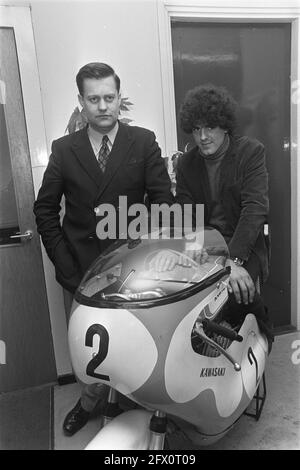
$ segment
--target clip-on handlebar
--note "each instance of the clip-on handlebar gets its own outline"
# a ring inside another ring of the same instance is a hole
[[[243,337],[234,331],[230,329],[220,325],[205,318],[201,323],[196,323],[194,331],[201,339],[216,349],[228,359],[233,365],[236,371],[240,371],[241,367],[239,363],[221,346],[212,339],[207,337],[204,331],[203,327],[205,327],[208,331],[217,333],[233,341],[243,342]]]

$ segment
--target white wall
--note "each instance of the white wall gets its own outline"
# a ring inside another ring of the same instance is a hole
[[[49,147],[52,140],[63,134],[70,115],[77,103],[77,90],[75,82],[75,76],[80,67],[86,63],[94,61],[105,62],[113,66],[120,77],[123,96],[128,96],[134,105],[130,114],[135,124],[150,128],[156,132],[159,143],[163,146],[163,122],[162,99],[156,4],[154,0],[129,1],[125,0],[91,1],[32,2],[32,16],[41,86],[42,97],[44,109],[47,140]]]

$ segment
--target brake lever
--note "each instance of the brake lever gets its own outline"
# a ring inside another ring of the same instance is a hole
[[[205,333],[204,334],[203,325],[201,324],[197,324],[193,330],[201,339],[209,344],[216,349],[222,354],[233,364],[234,368],[237,372],[241,370],[241,367],[239,363],[235,361],[235,360],[231,355],[227,353],[228,352],[213,340],[207,337]]]

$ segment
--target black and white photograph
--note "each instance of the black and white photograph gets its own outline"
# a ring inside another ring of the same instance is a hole
[[[300,450],[300,0],[0,0],[0,450],[95,450],[100,457],[99,464],[136,466],[145,464],[200,465],[203,450]]]

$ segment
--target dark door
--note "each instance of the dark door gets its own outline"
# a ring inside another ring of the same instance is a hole
[[[271,237],[272,252],[270,276],[263,290],[266,305],[269,307],[275,326],[279,327],[289,325],[291,318],[291,228],[290,199],[291,195],[290,174],[290,106],[291,26],[287,23],[246,23],[209,23],[174,21],[172,25],[172,39],[176,108],[176,115],[187,91],[198,85],[208,83],[226,87],[240,105],[238,133],[258,138],[266,147],[270,189],[270,208],[269,225]],[[192,144],[192,137],[184,134],[177,125],[178,149],[183,151],[187,144]]]
[[[39,238],[36,231],[32,208],[34,199],[33,185],[29,152],[16,45],[13,28],[3,28],[0,23],[0,192],[0,336],[2,349],[5,344],[5,360],[0,361],[0,392],[12,391],[52,382],[57,379],[46,291]]]

